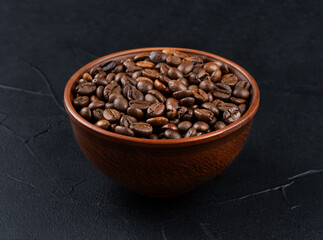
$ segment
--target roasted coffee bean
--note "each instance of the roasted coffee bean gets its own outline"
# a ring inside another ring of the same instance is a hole
[[[136,108],[138,108],[142,110],[144,110],[148,109],[151,104],[151,103],[145,100],[132,100],[129,102],[129,106]]]
[[[144,136],[146,137],[153,133],[153,128],[150,124],[142,122],[138,122],[136,123],[132,123],[130,127],[134,132],[140,136]]]
[[[190,128],[186,133],[184,136],[184,138],[192,137],[197,136],[197,130],[194,128]]]
[[[224,102],[225,103],[219,103],[217,107],[218,107],[219,110],[223,112],[229,109],[230,108],[237,108],[237,107],[236,105],[232,103],[228,103]]]
[[[137,87],[141,92],[146,93],[150,90],[152,90],[154,86],[154,82],[150,79],[146,77],[140,77],[136,79],[137,83]]]
[[[184,97],[186,98],[182,98],[180,101],[180,104],[184,106],[190,107],[191,106],[195,103],[195,98],[191,97]]]
[[[152,51],[149,56],[149,58],[153,63],[157,63],[164,62],[167,56],[166,54],[160,51]]]
[[[91,111],[89,107],[84,107],[79,111],[81,112],[79,112],[82,117],[87,120],[90,121],[92,117],[92,115]]]
[[[243,114],[247,111],[247,105],[245,104],[240,104],[238,107],[242,115]]]
[[[138,120],[142,120],[144,118],[144,114],[142,110],[138,108],[134,107],[129,107],[127,110],[127,114],[137,119]]]
[[[85,82],[87,83],[82,83],[81,86],[80,86],[75,90],[77,90],[76,93],[80,95],[87,95],[87,96],[91,95],[95,92],[96,88],[96,85],[94,83],[90,82]]]
[[[116,126],[114,129],[115,133],[121,134],[124,135],[133,137],[134,135],[134,131],[127,127],[123,126]]]
[[[206,92],[210,92],[214,90],[215,86],[215,84],[210,80],[204,80],[199,84],[199,88],[205,91]]]
[[[210,128],[209,124],[206,124],[208,123],[201,121],[196,122],[193,126],[193,129],[194,127],[197,131],[202,132],[207,132]]]
[[[153,104],[154,103],[160,102],[156,99],[158,98],[156,98],[152,95],[150,94],[146,94],[145,96],[145,100]]]
[[[109,129],[110,125],[110,122],[108,120],[102,119],[104,120],[98,120],[95,124],[96,126],[106,130]]]
[[[164,131],[168,129],[171,129],[175,131],[178,131],[178,127],[174,124],[172,123],[168,123],[164,125],[161,127],[162,132],[163,131]]]
[[[164,125],[169,122],[169,119],[165,117],[152,117],[154,118],[149,118],[145,121],[148,123],[153,126],[160,126]]]
[[[183,78],[184,77],[182,72],[178,69],[173,67],[171,67],[168,71],[168,77],[172,79],[176,79],[174,80],[181,78]]]
[[[250,93],[247,89],[243,88],[238,88],[234,90],[233,93],[234,96],[239,98],[243,98],[246,99],[250,97]]]
[[[92,110],[98,108],[104,108],[105,106],[105,102],[98,100],[96,100],[94,101],[89,104],[89,108]]]
[[[167,129],[165,132],[165,134],[166,138],[171,139],[178,139],[182,138],[181,134],[176,131],[171,129]]]
[[[121,93],[121,89],[120,85],[116,84],[118,83],[113,82],[109,84],[104,88],[103,94],[105,99],[108,99],[110,95],[110,94],[115,93]]]
[[[92,110],[92,114],[93,118],[97,121],[104,119],[103,114],[104,110],[99,108]]]
[[[229,73],[231,74],[226,74],[222,76],[221,81],[221,82],[226,84],[230,86],[231,87],[235,86],[237,84],[238,80],[237,76],[235,74]]]
[[[113,104],[115,109],[116,109],[123,112],[124,111],[126,111],[128,107],[128,102],[122,95],[121,97],[117,97],[114,101]]]
[[[214,113],[214,115],[218,116],[219,115],[219,111],[218,107],[214,104],[210,102],[205,102],[207,103],[204,103],[200,106],[203,108],[209,110]]]
[[[180,99],[192,96],[193,92],[192,94],[192,90],[180,90],[182,91],[177,91],[173,93],[173,97],[177,99]]]
[[[123,126],[127,127],[128,128],[130,127],[131,123],[137,122],[137,119],[135,117],[128,115],[123,115],[120,119],[120,125]]]
[[[73,101],[73,104],[75,108],[82,108],[88,106],[90,101],[88,96],[80,96],[76,97]]]
[[[230,101],[234,103],[235,104],[243,104],[247,102],[247,100],[242,98],[230,97]]]
[[[208,101],[208,94],[204,91],[201,89],[197,89],[199,90],[193,90],[193,92],[192,90],[193,96],[196,100],[197,103],[200,104]]]
[[[158,101],[164,103],[166,100],[165,96],[160,92],[158,90],[152,89],[153,90],[149,90],[148,93],[149,94],[153,95]]]
[[[179,123],[178,126],[177,125],[179,131],[182,132],[187,132],[192,126],[193,125],[192,122],[188,121],[183,121]]]
[[[241,117],[241,113],[240,113],[239,109],[234,107],[235,108],[230,108],[226,110],[223,114],[223,118],[224,122],[228,124],[232,123],[237,120]]]
[[[201,121],[209,122],[214,118],[214,114],[210,110],[204,109],[195,109],[194,112],[194,114],[196,118],[197,119]]]
[[[249,82],[241,79],[231,71],[226,63],[218,60],[210,60],[205,56],[189,56],[185,53],[179,51],[175,48],[170,48],[160,51],[142,52],[133,57],[123,58],[119,57],[89,71],[82,74],[72,92],[74,96],[73,104],[76,110],[87,120],[103,129],[126,135],[154,139],[168,139],[198,136],[224,127],[239,119],[247,110],[253,90]]]
[[[119,121],[121,117],[120,112],[114,109],[105,109],[103,113],[104,118],[110,122],[114,123]]]
[[[158,103],[160,102],[156,103],[155,103],[150,106],[147,110],[147,117],[156,117],[160,116],[164,113],[165,109],[165,105],[162,103]]]

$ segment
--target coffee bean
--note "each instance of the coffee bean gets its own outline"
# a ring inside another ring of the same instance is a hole
[[[127,127],[128,128],[130,127],[131,123],[137,122],[137,119],[135,117],[128,115],[123,115],[120,120],[120,125],[123,126]]]
[[[128,107],[128,102],[122,95],[121,97],[117,97],[114,101],[113,104],[115,109],[116,109],[123,112],[124,111],[126,111]]]
[[[84,107],[79,111],[81,112],[79,112],[82,117],[87,120],[90,121],[92,117],[92,115],[91,111],[89,107]]]
[[[221,81],[221,82],[226,84],[230,86],[231,87],[235,86],[237,84],[238,80],[237,76],[235,74],[229,73],[231,74],[226,74],[222,76]]]
[[[218,107],[219,110],[223,112],[229,109],[230,108],[236,108],[238,107],[234,104],[230,103],[225,103],[225,102],[223,103],[219,103],[217,107]]]
[[[182,138],[181,134],[176,131],[171,129],[167,129],[165,132],[165,134],[166,138],[171,139],[178,139]]]
[[[173,97],[177,99],[181,99],[183,98],[192,96],[193,92],[192,94],[192,90],[179,90],[181,91],[177,91],[173,93]]]
[[[186,107],[192,106],[195,102],[195,98],[191,97],[184,97],[186,98],[182,98],[180,101],[180,104],[184,106],[188,106]]]
[[[187,88],[192,91],[194,90],[198,90],[200,88],[196,85],[191,85]]]
[[[182,61],[178,67],[179,70],[185,75],[186,75],[190,72],[191,72],[194,67],[194,64],[190,61],[183,61],[183,63]]]
[[[107,120],[99,120],[94,124],[97,126],[103,129],[107,130],[110,126],[110,122]]]
[[[176,110],[179,106],[179,101],[177,99],[170,97],[172,98],[168,98],[166,101],[166,107],[169,105],[173,106]]]
[[[123,65],[121,64],[117,66],[111,71],[115,73],[116,73],[116,74],[124,71],[125,69]]]
[[[160,92],[158,90],[152,89],[153,90],[149,90],[148,93],[149,94],[153,95],[158,101],[164,103],[166,100],[165,96]]]
[[[212,61],[217,64],[222,72],[222,73],[227,74],[225,73],[229,73],[230,70],[229,69],[227,64],[221,61],[217,60],[214,60],[216,61]]]
[[[215,86],[215,84],[210,80],[205,80],[201,82],[199,86],[199,88],[206,92],[210,92],[214,90]]]
[[[179,123],[178,126],[178,130],[182,132],[187,132],[192,126],[192,122],[188,121],[183,121]]]
[[[123,88],[123,94],[129,101],[132,100],[143,100],[144,98],[144,96],[142,92],[138,90],[135,86],[132,85],[128,85]]]
[[[148,138],[151,139],[158,139],[158,135],[153,133],[149,135]]]
[[[104,79],[107,75],[107,73],[103,71],[99,72],[94,76],[94,79],[100,79],[100,78]]]
[[[200,106],[203,108],[209,110],[214,113],[214,115],[218,116],[219,115],[219,111],[218,107],[214,104],[210,102],[205,102],[207,103],[204,103]]]
[[[238,107],[242,115],[243,114],[247,111],[247,105],[245,104],[240,104]]]
[[[105,102],[98,100],[96,100],[94,101],[89,104],[89,108],[92,110],[98,108],[104,108],[105,106]]]
[[[220,70],[219,66],[215,63],[213,62],[209,62],[204,64],[204,69],[207,73],[211,74],[216,71]]]
[[[108,101],[105,105],[105,109],[113,109],[114,108],[114,104],[109,102]]]
[[[162,132],[163,131],[164,131],[168,129],[171,129],[175,131],[178,131],[178,127],[174,124],[172,123],[168,123],[164,125],[161,127]]]
[[[144,68],[149,68],[151,69],[155,67],[155,64],[152,62],[148,61],[144,60],[146,61],[140,61],[135,64],[138,66]]]
[[[203,70],[201,71],[197,74],[197,76],[199,79],[203,79],[207,77],[209,77],[209,73],[207,73],[207,72]]]
[[[204,91],[201,89],[197,89],[199,90],[193,90],[193,92],[192,90],[193,96],[196,100],[197,103],[200,104],[208,101],[208,94]]]
[[[188,109],[184,114],[181,119],[185,121],[191,121],[194,115],[194,113],[193,109]]]
[[[172,79],[178,79],[183,77],[183,74],[179,69],[172,67],[168,70],[168,77]]]
[[[90,98],[90,102],[99,101],[99,99],[96,95],[92,95]]]
[[[138,90],[139,90],[144,93],[147,93],[148,91],[153,89],[153,84],[154,84],[152,80],[146,77],[140,77],[136,79],[137,83],[137,86]]]
[[[130,85],[137,86],[137,81],[132,78],[129,76],[123,76],[120,81],[123,86]]]
[[[141,77],[142,74],[141,71],[137,71],[132,74],[132,79],[136,80],[137,78]]]
[[[115,132],[116,133],[124,135],[133,137],[134,135],[134,131],[127,127],[123,126],[116,126],[114,130]]]
[[[168,82],[172,80],[166,76],[162,74],[160,74],[159,77],[160,82],[166,85],[168,85]]]
[[[237,105],[242,104],[243,104],[247,102],[247,100],[242,98],[230,97],[230,101],[234,103],[235,104],[239,104]]]
[[[167,95],[170,91],[168,87],[167,87],[162,83],[158,80],[156,79],[154,82],[154,87],[159,91],[162,93]]]
[[[90,101],[88,96],[80,96],[76,97],[73,101],[73,104],[75,108],[82,108],[88,106]]]
[[[158,103],[160,102],[156,103],[155,103],[150,106],[147,110],[147,117],[156,117],[160,116],[164,113],[165,109],[165,105],[162,103]]]
[[[152,79],[156,79],[158,78],[160,74],[157,70],[153,69],[146,69],[142,71],[142,76],[147,77]]]
[[[249,82],[242,80],[241,81],[237,81],[239,82],[235,85],[235,90],[238,88],[244,88],[248,90],[249,90],[251,85],[250,84]]]
[[[144,110],[148,109],[151,104],[151,103],[145,100],[132,100],[129,102],[129,106],[136,108],[138,108],[142,110]]]
[[[108,72],[112,71],[117,65],[118,64],[114,61],[109,61],[109,62],[105,64],[102,66],[103,70],[103,71]]]
[[[153,126],[160,126],[164,125],[169,122],[168,118],[164,117],[152,117],[154,118],[149,118],[145,121],[148,123]]]
[[[230,98],[231,94],[231,92],[227,90],[222,89],[218,89],[214,91],[213,92],[213,96],[216,98],[224,100],[228,100]]]
[[[121,93],[121,89],[120,85],[116,84],[118,83],[113,82],[109,84],[104,88],[103,94],[105,99],[108,99],[110,94],[115,93]]]
[[[189,61],[193,63],[194,65],[197,64],[203,64],[204,60],[203,62],[203,59],[197,56],[190,56],[192,57],[188,57],[183,60],[188,61]]]
[[[92,114],[94,119],[97,121],[102,120],[104,119],[103,114],[104,110],[99,108],[92,110]]]
[[[221,79],[222,74],[221,70],[216,70],[218,71],[214,71],[211,75],[211,80],[216,83],[217,81],[218,83]]]
[[[138,120],[142,120],[144,118],[144,114],[142,110],[138,108],[134,107],[129,107],[127,110],[127,114],[137,119]]]
[[[197,136],[197,130],[194,128],[190,128],[186,133],[184,136],[184,138],[192,137]]]
[[[204,109],[195,109],[194,112],[195,117],[199,120],[202,121],[209,122],[214,118],[214,114],[210,110]]]
[[[149,58],[153,63],[157,63],[164,62],[167,56],[166,54],[160,51],[152,51],[149,56]]]
[[[114,109],[105,109],[103,113],[104,118],[109,121],[113,123],[117,122],[119,121],[121,117],[120,112]]]
[[[177,110],[177,116],[180,120],[188,110],[188,108],[183,106],[180,106]]]
[[[223,121],[217,121],[214,126],[215,130],[221,129],[227,126],[226,125]]]
[[[113,93],[111,94],[110,94],[108,99],[110,103],[113,103],[114,102],[116,98],[121,97],[122,97],[124,96],[120,93]]]
[[[207,132],[210,128],[209,124],[206,124],[208,123],[201,121],[196,122],[193,126],[193,129],[194,127],[197,131],[202,132]]]
[[[168,119],[173,119],[177,116],[177,112],[176,108],[171,105],[166,105],[166,115]]]
[[[149,52],[144,52],[146,53],[140,53],[134,56],[133,60],[136,62],[137,61],[142,61],[148,58],[149,58],[150,54]]]
[[[181,121],[177,118],[173,119],[169,122],[175,125],[178,125],[180,122]]]
[[[145,136],[145,137],[149,136],[153,131],[153,127],[150,124],[142,122],[138,122],[136,123],[132,123],[130,127],[134,132],[140,136]]]
[[[114,73],[109,73],[106,77],[106,81],[107,79],[108,83],[112,83],[110,82],[113,81],[115,77],[116,74]]]
[[[175,66],[175,67],[181,64],[181,60],[182,62],[181,58],[178,57],[173,55],[168,55],[166,59],[166,63],[171,66]]]
[[[250,97],[250,93],[247,89],[243,88],[238,88],[234,90],[233,93],[234,96],[239,98],[243,98],[245,99]]]
[[[160,102],[156,99],[158,98],[156,98],[152,95],[150,94],[146,94],[145,96],[145,100],[153,104],[154,103]]]
[[[101,101],[103,98],[103,96],[104,86],[98,86],[96,90],[96,95]]]
[[[77,94],[82,95],[87,95],[87,96],[91,95],[95,92],[96,88],[96,85],[94,83],[90,82],[85,82],[87,83],[82,83],[80,87],[76,89]]]
[[[228,124],[232,123],[237,120],[241,117],[241,114],[238,108],[234,107],[235,108],[230,108],[226,110],[223,114],[223,118],[224,122]]]
[[[189,82],[190,84],[199,85],[201,81],[198,77],[196,73],[190,72],[188,75]],[[193,90],[192,88],[191,90]]]

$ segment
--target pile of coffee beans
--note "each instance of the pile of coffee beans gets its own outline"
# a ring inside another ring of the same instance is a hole
[[[165,49],[161,51],[155,51],[139,53],[133,57],[117,61],[110,61],[83,74],[73,90],[74,96],[73,104],[75,108],[83,118],[103,129],[123,135],[154,139],[176,139],[197,136],[220,129],[238,120],[247,110],[250,97],[250,83],[239,79],[235,74],[231,72],[226,64],[220,61],[209,61],[205,56],[194,56],[172,49]]]

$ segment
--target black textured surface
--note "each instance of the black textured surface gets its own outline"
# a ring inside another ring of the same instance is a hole
[[[160,4],[155,1],[8,1],[1,1],[0,14],[0,123],[0,239],[227,239],[323,239],[323,192],[322,119],[323,105],[322,64],[323,52],[322,1],[164,1]],[[166,200],[155,200],[138,196],[108,179],[97,171],[83,155],[74,139],[68,118],[62,106],[63,88],[68,79],[78,68],[96,58],[116,51],[147,46],[179,46],[212,52],[234,61],[247,69],[258,81],[261,92],[261,104],[245,147],[234,163],[222,175],[184,196]]]

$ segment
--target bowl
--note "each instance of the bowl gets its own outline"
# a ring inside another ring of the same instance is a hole
[[[114,181],[141,195],[152,197],[171,197],[181,195],[212,179],[220,173],[231,164],[243,147],[249,133],[254,116],[259,106],[260,94],[256,81],[248,72],[238,65],[222,57],[203,51],[181,48],[173,48],[189,55],[204,55],[210,60],[220,60],[227,64],[231,72],[235,73],[239,78],[249,81],[251,85],[251,100],[247,112],[238,120],[222,129],[198,136],[180,139],[166,139],[158,140],[138,138],[126,136],[104,130],[83,119],[74,108],[72,104],[73,98],[72,89],[82,74],[94,67],[112,60],[118,60],[128,57],[132,57],[138,53],[166,49],[162,47],[154,47],[128,50],[110,54],[93,61],[81,68],[71,77],[66,85],[64,95],[64,104],[70,119],[72,128],[76,139],[85,156],[104,174]]]

